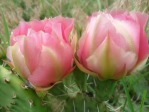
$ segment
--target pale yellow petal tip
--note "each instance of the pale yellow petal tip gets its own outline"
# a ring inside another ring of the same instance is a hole
[[[146,66],[145,65],[148,59],[147,57],[146,59],[145,59],[136,65],[131,72],[132,73],[134,73],[144,69]]]
[[[1,60],[8,65],[13,69],[14,69],[14,68],[13,64],[9,61],[5,60]]]
[[[71,40],[71,45],[74,52],[75,53],[77,49],[77,43],[78,41],[77,34],[78,33],[74,32],[71,37],[72,37]]]
[[[97,77],[99,76],[95,73],[87,69],[81,64],[80,64],[76,58],[75,57],[75,62],[79,69],[86,73],[87,73],[96,77]]]
[[[31,83],[30,82],[31,85],[35,90],[37,92],[47,91],[52,88],[57,84],[61,83],[63,81],[59,81],[57,82],[52,85],[48,87],[42,87],[36,86]]]

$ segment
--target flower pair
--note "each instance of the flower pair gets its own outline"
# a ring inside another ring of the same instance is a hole
[[[19,74],[30,82],[33,86],[37,88],[42,87],[48,87],[61,80],[71,72],[74,70],[74,59],[77,66],[83,71],[90,74],[94,75],[103,80],[106,79],[119,79],[123,76],[129,74],[141,66],[146,62],[149,52],[149,48],[148,41],[147,37],[145,33],[145,26],[148,19],[148,15],[139,13],[131,13],[119,11],[113,11],[111,12],[98,12],[93,14],[89,19],[87,26],[80,39],[76,48],[76,39],[74,39],[75,36],[71,33],[73,29],[74,24],[74,20],[70,18],[58,17],[43,20],[39,21],[35,20],[30,22],[21,22],[17,28],[12,31],[10,38],[10,45],[7,51],[7,56],[10,60],[14,68]],[[73,50],[77,49],[77,51]]]

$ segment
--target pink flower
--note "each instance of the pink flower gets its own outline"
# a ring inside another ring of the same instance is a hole
[[[76,62],[79,68],[86,72],[94,75],[99,77],[101,79],[118,79],[125,75],[127,75],[136,70],[137,70],[145,64],[149,54],[149,48],[148,41],[147,37],[145,33],[145,26],[148,19],[148,15],[139,13],[117,11],[114,11],[110,12],[100,12],[96,13],[91,16],[88,24],[80,40],[79,41],[79,48],[77,54],[78,58],[78,62],[76,59]]]
[[[29,22],[21,22],[19,26],[15,29],[13,31],[11,34],[10,41],[10,45],[8,48],[7,53],[7,57],[9,58],[15,69],[19,74],[30,82],[33,86],[38,87],[48,87],[52,85],[58,81],[61,80],[72,71],[73,67],[74,55],[73,49],[71,45],[70,38],[70,34],[72,30],[74,23],[73,19],[58,17],[49,19],[45,19],[41,21],[36,20]]]

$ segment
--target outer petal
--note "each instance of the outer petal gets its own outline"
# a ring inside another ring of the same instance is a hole
[[[21,76],[27,78],[30,74],[30,72],[25,62],[24,56],[22,54],[17,43],[13,46],[12,47],[11,49],[13,62],[16,70]]]
[[[145,28],[148,18],[149,18],[148,15],[144,14],[137,13],[138,20],[140,24],[140,31],[141,29],[140,34],[140,40],[139,47],[138,60],[138,64],[143,61],[148,57],[149,53],[149,48],[148,39],[145,32]]]
[[[97,19],[93,19],[96,17],[91,18],[91,20],[85,32],[79,42],[79,49],[77,53],[79,58],[79,60],[84,66],[86,65],[86,61],[85,61],[87,57],[89,57],[97,48],[103,41],[106,37],[109,32],[111,32],[110,36],[111,35],[112,35],[111,37],[114,42],[120,47],[126,50],[128,48],[127,45],[126,41],[122,35],[116,31],[116,30],[113,24],[112,25],[113,20],[111,16],[107,14],[100,14],[100,15],[95,18]]]
[[[125,40],[127,44],[128,48],[127,50],[129,50],[133,51],[137,53],[139,52],[139,45],[140,37],[139,39],[140,29],[139,24],[137,22],[129,20],[120,20],[122,21],[117,20],[113,20],[113,22],[112,22],[115,27],[117,32],[121,34]]]
[[[30,29],[31,29],[37,32],[42,31],[43,31],[44,27],[49,20],[50,19],[45,19],[41,21],[37,20],[34,20],[28,23],[30,25]]]
[[[147,14],[135,13],[137,14],[133,14],[137,16],[138,21],[140,25],[140,36],[139,34],[140,38],[139,45],[138,60],[136,65],[132,70],[133,72],[137,70],[139,70],[143,68],[146,62],[149,55],[149,48],[148,39],[145,32],[145,28],[147,21],[149,17]]]
[[[22,22],[24,21],[20,22],[19,26],[15,29],[13,31],[13,35],[15,36],[22,35],[26,35],[30,26],[28,23],[29,22]]]
[[[98,74],[91,71],[86,68],[80,63],[79,62],[76,58],[75,61],[75,62],[79,69],[86,73],[87,73],[94,76],[98,77]],[[100,80],[101,79],[103,78],[99,76]]]
[[[40,59],[39,60],[39,64],[35,71],[32,74],[29,78],[28,80],[34,85],[37,86],[44,87],[51,86],[49,85],[53,84],[62,77],[63,73],[62,75],[62,68],[60,64],[57,60],[57,56],[54,55],[56,55],[53,51],[48,48],[43,46]]]
[[[73,52],[76,53],[77,47],[78,37],[77,39],[77,35],[76,31],[73,35],[72,37],[71,35],[71,47],[73,48]]]
[[[69,47],[69,45],[62,42],[58,43],[60,44],[58,47],[58,49],[54,49],[55,53],[56,52],[58,60],[59,58],[60,65],[61,63],[63,73],[65,76],[68,75],[68,74],[73,67],[74,58],[73,60],[74,57],[73,50],[71,47],[70,45]]]
[[[89,54],[92,54],[94,51],[100,44],[104,39],[106,36],[106,35],[108,28],[104,28],[108,25],[109,26],[108,22],[109,24],[109,22],[104,16],[100,15],[97,17],[92,17],[90,20],[89,24],[88,24],[86,29],[84,33],[83,34],[83,35],[79,41],[79,49],[77,53],[78,57],[79,57],[79,61],[84,65],[86,65],[86,62],[83,60],[86,60],[87,57],[91,55]]]
[[[105,79],[113,79],[113,78],[117,79],[117,77],[121,77],[122,76],[113,77],[113,75],[117,75],[115,74],[123,71],[123,73],[125,73],[125,69],[124,69],[126,65],[126,69],[128,69],[132,68],[135,63],[136,59],[137,61],[136,56],[134,59],[135,53],[133,56],[133,53],[129,53],[130,54],[126,55],[127,53],[128,52],[126,52],[115,44],[110,38],[111,37],[107,37],[104,41],[96,50],[87,60],[88,68],[92,70],[93,71],[97,71],[95,72],[99,74]],[[134,58],[130,58],[133,60],[129,63],[125,63],[129,60],[127,59],[131,56]],[[125,75],[123,74],[122,74],[120,75]]]
[[[34,71],[38,64],[39,60],[39,58],[41,50],[42,42],[41,35],[35,32],[30,34],[29,34],[27,38],[25,38],[24,47],[24,54],[27,65],[31,73]]]
[[[127,14],[128,16],[128,12],[127,11],[119,10],[113,10],[111,11],[105,11],[108,13],[114,18],[120,18],[118,19],[123,18],[124,18],[125,15],[125,18]]]
[[[60,40],[64,40],[65,42],[69,43],[69,38],[68,38],[70,34],[70,33],[72,30],[74,24],[74,20],[69,18],[57,17],[50,19],[50,21],[45,25],[44,30],[45,32],[52,33],[52,35],[53,35],[57,36]]]
[[[10,45],[7,49],[7,54],[6,54],[8,59],[10,60],[13,65],[15,64],[13,64],[12,51],[12,47]]]
[[[113,12],[103,13],[99,12],[94,14],[93,15],[90,19],[90,21],[84,33],[79,42],[79,49],[77,53],[78,58],[80,63],[79,66],[84,67],[90,71],[94,72],[98,74],[103,78],[107,79],[111,78],[112,79],[119,79],[121,76],[126,75],[127,71],[129,74],[133,69],[137,65],[146,59],[149,53],[149,47],[147,38],[145,34],[144,27],[146,23],[148,17],[149,16],[144,14],[144,15],[137,13],[130,13],[122,11],[111,11]]]
[[[20,38],[21,35],[26,35],[28,31],[29,25],[27,22],[21,22],[19,26],[17,28],[12,31],[10,38],[10,45],[14,45]]]
[[[61,29],[63,37],[63,39],[67,42],[69,42],[69,38],[68,38],[70,34],[70,32],[71,32],[74,25],[74,20],[69,18],[57,17],[56,18],[52,18],[51,21],[54,23],[60,23],[61,25]]]
[[[45,19],[41,21],[36,20],[30,21],[32,22],[20,22],[19,26],[15,29],[13,30],[11,35],[10,38],[10,44],[13,45],[17,42],[22,35],[26,35],[25,36],[28,34],[29,29],[31,29],[37,32],[40,31],[42,31],[45,25],[49,20],[47,19]]]
[[[57,59],[57,60],[60,64],[62,68],[62,73],[66,75],[68,72],[69,71],[72,69],[73,65],[73,60],[74,62],[73,56],[74,58],[73,54],[74,56],[73,50],[70,45],[62,41],[61,41],[58,39],[54,37],[50,36],[50,38],[44,38],[42,39],[46,39],[43,44],[44,46],[49,47],[54,54],[57,54],[55,55]]]

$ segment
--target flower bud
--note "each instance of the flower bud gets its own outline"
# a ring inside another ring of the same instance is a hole
[[[139,13],[129,12],[116,11],[112,11],[110,12],[99,12],[95,13],[91,16],[88,24],[82,36],[79,41],[79,46],[77,54],[78,58],[76,62],[79,68],[88,73],[97,76],[101,79],[120,79],[122,76],[130,74],[133,71],[139,69],[143,65],[145,64],[149,54],[149,49],[148,40],[144,29],[148,19],[148,15]]]
[[[70,41],[70,34],[72,30],[74,23],[73,19],[60,17],[55,17],[55,18],[40,20],[42,21],[34,20],[30,22],[21,22],[19,26],[15,29],[12,31],[10,39],[10,45],[7,50],[7,56],[11,62],[15,69],[20,75],[31,83],[34,87],[39,88],[46,88],[51,86],[57,82],[61,80],[71,72],[73,68],[73,64],[74,58],[73,60],[74,54],[73,49],[71,45],[72,45]]]

